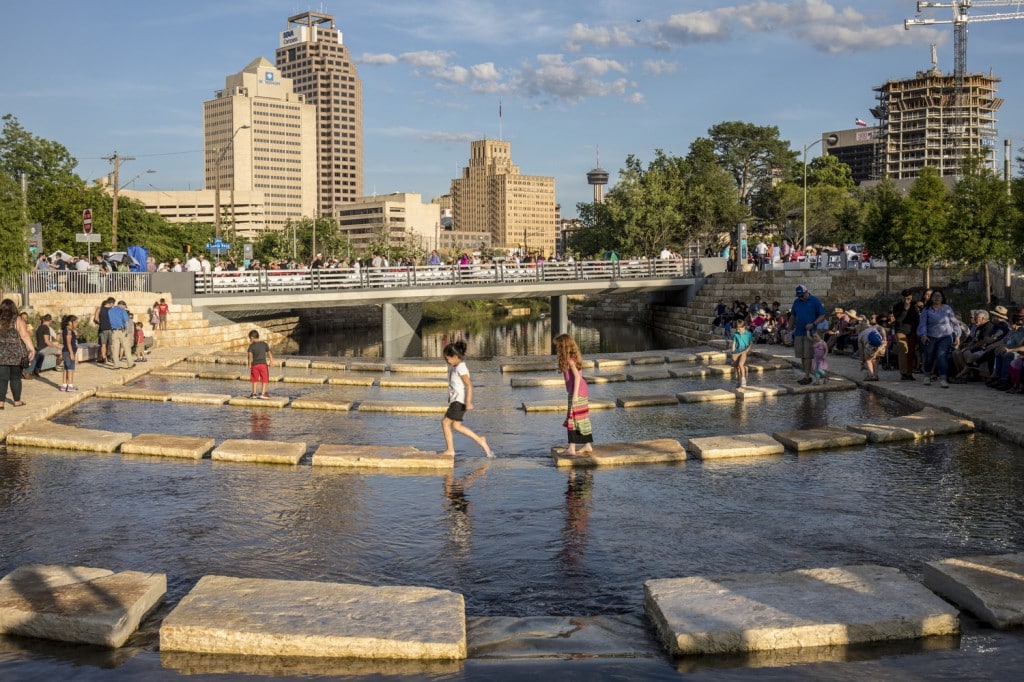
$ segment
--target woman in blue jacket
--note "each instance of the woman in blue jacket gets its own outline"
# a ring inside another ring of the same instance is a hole
[[[941,387],[948,388],[948,367],[951,348],[958,346],[961,328],[953,310],[946,302],[943,292],[939,289],[934,289],[929,302],[921,311],[917,334],[925,354],[924,367],[926,375],[924,384],[929,385],[938,378]]]

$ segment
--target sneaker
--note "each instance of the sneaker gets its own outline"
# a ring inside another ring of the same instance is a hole
[[[63,392],[67,390],[67,386],[66,384],[62,384],[58,386],[58,390]]]
[[[259,396],[259,399],[266,400],[272,399],[270,398],[272,397],[268,394],[263,394]]]
[[[253,393],[248,396],[249,399],[258,399],[260,395]]]
[[[77,387],[71,384],[68,384],[65,389],[65,391],[69,392],[78,390]]]
[[[949,388],[949,384],[946,378],[942,378],[939,383],[940,388]]]
[[[928,376],[926,376],[923,381],[923,385],[928,386],[930,386],[932,382],[932,377]]]

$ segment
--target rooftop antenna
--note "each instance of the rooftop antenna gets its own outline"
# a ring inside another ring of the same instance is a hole
[[[499,135],[498,140],[501,141],[503,140],[503,131],[502,102],[499,98]]]

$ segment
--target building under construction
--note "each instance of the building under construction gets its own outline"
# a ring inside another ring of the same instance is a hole
[[[995,162],[996,131],[996,113],[1004,101],[996,96],[998,78],[980,73],[964,74],[962,87],[956,75],[944,75],[933,63],[933,68],[919,72],[913,78],[889,81],[876,88],[878,105],[871,111],[879,123],[879,144],[878,157],[879,175],[887,175],[892,179],[915,178],[926,165],[937,168],[943,176],[959,176],[966,158],[980,155],[991,168]]]

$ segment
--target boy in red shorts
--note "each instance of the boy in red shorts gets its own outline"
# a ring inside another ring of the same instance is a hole
[[[272,351],[267,343],[259,340],[259,332],[253,329],[248,335],[250,343],[247,352],[247,363],[250,370],[250,378],[252,387],[250,398],[270,399],[267,393],[267,388],[269,381],[269,368],[273,362]],[[261,387],[257,394],[257,386]]]

